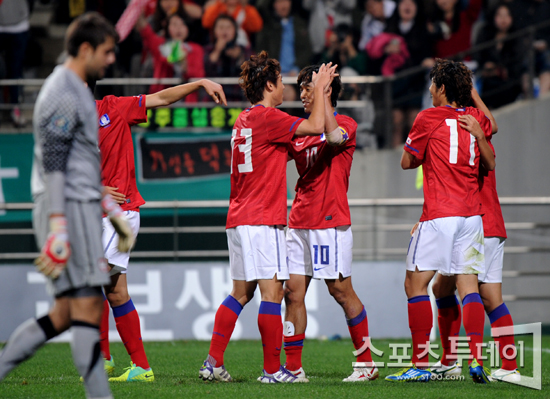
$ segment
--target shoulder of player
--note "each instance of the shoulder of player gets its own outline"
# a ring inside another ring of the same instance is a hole
[[[356,121],[352,118],[346,115],[338,114],[335,117],[338,124],[345,124],[354,130],[356,130],[358,125]]]

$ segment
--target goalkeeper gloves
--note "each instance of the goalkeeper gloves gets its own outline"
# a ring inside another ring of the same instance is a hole
[[[109,194],[106,194],[103,198],[101,204],[104,211],[108,216],[108,217],[119,237],[118,246],[119,251],[123,253],[130,251],[135,243],[135,238],[131,228],[126,219],[122,210]]]
[[[67,222],[65,216],[53,216],[49,218],[50,232],[38,258],[34,262],[38,270],[46,276],[53,279],[57,279],[65,267],[71,252],[68,240],[67,227]]]

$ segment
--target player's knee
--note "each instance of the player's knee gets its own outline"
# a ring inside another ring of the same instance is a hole
[[[343,306],[347,301],[349,296],[349,293],[339,288],[334,286],[330,286],[329,288],[329,292],[332,297],[336,300],[336,302]]]
[[[284,292],[284,296],[285,304],[288,306],[296,305],[304,302],[304,293],[298,290],[294,290],[290,287],[285,285]]]

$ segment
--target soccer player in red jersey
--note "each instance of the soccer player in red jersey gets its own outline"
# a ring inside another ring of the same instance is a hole
[[[289,227],[286,236],[290,279],[285,282],[285,300],[286,308],[284,328],[284,346],[287,362],[285,367],[304,383],[308,381],[302,366],[301,358],[307,322],[307,315],[304,299],[312,278],[324,279],[330,293],[343,309],[355,349],[359,350],[364,344],[363,338],[368,337],[368,322],[365,308],[353,288],[351,280],[352,247],[353,243],[350,214],[347,196],[351,166],[356,144],[357,123],[349,117],[336,113],[335,109],[342,85],[339,77],[335,77],[325,92],[325,132],[321,137],[315,136],[294,139],[289,145],[289,155],[294,159],[300,176],[296,185],[296,194],[290,214]],[[308,66],[301,71],[297,79],[305,112],[310,114],[317,100],[311,76],[318,70],[319,66]],[[378,371],[372,362],[370,350],[366,349],[359,354],[352,374],[343,381],[349,382],[374,380],[378,377]]]
[[[485,255],[485,272],[478,274],[479,290],[485,311],[488,315],[493,328],[505,327],[503,334],[495,338],[502,363],[502,367],[491,374],[492,379],[510,382],[519,382],[521,377],[517,368],[513,331],[513,320],[502,298],[502,278],[504,242],[507,236],[499,200],[496,188],[495,172],[482,167],[480,174],[480,192],[482,205]],[[448,359],[451,349],[450,337],[458,336],[461,323],[461,310],[455,295],[456,282],[454,276],[445,276],[438,274],[432,288],[438,305],[438,321],[441,339],[444,350],[442,359],[431,369],[432,373],[436,373],[445,377],[455,375],[460,375],[461,371],[459,363]],[[483,111],[491,120],[493,128],[491,134],[487,138],[490,147],[494,151],[491,141],[492,135],[496,134],[498,129],[494,118],[477,93],[475,88],[472,92],[473,105]],[[474,128],[481,129],[476,121]]]
[[[226,104],[225,96],[221,85],[205,79],[169,88],[153,94],[133,97],[121,97],[109,96],[95,102],[99,119],[99,146],[102,157],[101,163],[103,184],[122,208],[135,236],[137,236],[140,223],[139,207],[145,203],[137,188],[134,158],[134,150],[130,127],[147,121],[147,109],[169,105],[180,100],[203,87],[216,102]],[[126,272],[131,252],[121,253],[117,248],[118,236],[108,218],[103,217],[103,246],[110,269],[111,283],[105,289],[104,311],[100,328],[101,339],[100,344],[105,359],[105,368],[110,375],[114,372],[114,362],[110,354],[108,337],[109,331],[109,304],[113,310],[117,329],[131,359],[131,366],[123,375],[108,379],[112,381],[154,381],[154,375],[148,364],[141,337],[139,317],[128,291]]]
[[[296,382],[296,377],[280,365],[280,354],[282,343],[281,303],[283,298],[283,281],[289,278],[283,227],[287,224],[286,168],[288,153],[287,147],[293,138],[298,136],[323,134],[325,124],[324,102],[320,101],[314,105],[309,119],[293,117],[275,108],[283,102],[283,86],[279,61],[268,57],[267,52],[263,51],[258,55],[254,55],[241,66],[241,87],[252,106],[241,113],[235,123],[232,135],[231,189],[230,202],[226,225],[233,290],[223,302],[216,313],[211,343],[208,355],[199,372],[199,377],[206,380],[231,381],[231,377],[224,366],[224,353],[242,308],[252,299],[256,287],[260,288],[261,298],[258,320],[264,355],[264,370],[259,379],[262,383]],[[323,98],[323,90],[329,83],[335,68],[323,64],[312,80],[318,98]]]
[[[456,283],[464,308],[464,325],[469,341],[470,351],[473,357],[470,361],[470,374],[475,382],[488,382],[488,377],[479,358],[480,345],[483,341],[484,313],[482,301],[478,291],[477,274],[484,272],[484,254],[481,200],[478,181],[481,156],[488,161],[488,169],[494,169],[494,155],[485,138],[492,130],[491,122],[480,109],[465,106],[471,102],[472,74],[463,63],[438,59],[429,75],[432,81],[430,88],[434,107],[419,113],[408,136],[401,160],[402,169],[411,169],[423,164],[424,180],[424,200],[423,211],[418,228],[413,233],[407,254],[405,288],[408,299],[409,324],[413,341],[412,366],[385,378],[390,381],[430,381],[431,372],[422,368],[427,366],[429,337],[432,326],[432,312],[427,290],[428,284],[437,271],[445,275],[456,275]],[[467,128],[472,118],[478,121],[482,129],[470,132]]]

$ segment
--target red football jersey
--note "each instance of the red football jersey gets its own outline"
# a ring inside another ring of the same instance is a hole
[[[227,219],[226,228],[232,228],[241,225],[287,225],[287,206],[286,167],[288,154],[287,145],[292,139],[303,119],[291,116],[275,108],[258,105],[242,111],[234,125],[232,137],[231,184],[230,204]]]
[[[130,126],[147,121],[146,100],[145,95],[135,97],[123,97],[107,96],[102,100],[96,101],[96,106],[99,119],[99,146],[101,153],[102,182],[103,186],[118,187],[118,192],[125,194],[127,202],[121,205],[122,210],[136,210],[145,203],[137,189],[134,156],[134,150]]]
[[[485,237],[498,237],[507,238],[506,231],[501,208],[496,188],[496,180],[495,171],[488,171],[483,168],[480,177],[480,192],[483,216],[482,217]],[[494,153],[494,148],[489,137],[488,142]]]
[[[327,144],[324,136],[309,136],[296,138],[289,145],[289,153],[295,161],[298,172],[300,176],[296,185],[296,194],[289,217],[289,227],[297,229],[323,229],[351,225],[351,221],[347,195],[351,165],[356,145],[356,134],[357,124],[352,118],[342,115],[336,114],[336,120],[339,126],[348,133],[349,139],[344,145],[336,147]]]
[[[483,113],[476,108],[471,107],[461,108],[453,108],[446,105],[425,110],[419,113],[408,136],[404,149],[417,158],[422,161],[424,198],[423,212],[420,221],[424,221],[444,217],[460,216],[465,217],[482,214],[478,180],[479,170],[480,154],[476,139],[458,124],[458,116],[462,114],[469,114],[474,116],[486,134],[491,134],[491,122]]]

